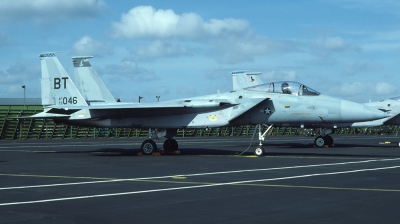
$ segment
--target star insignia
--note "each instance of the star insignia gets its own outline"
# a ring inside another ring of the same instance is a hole
[[[268,107],[267,106],[264,110],[264,112],[266,115],[270,115],[272,112],[270,108]]]

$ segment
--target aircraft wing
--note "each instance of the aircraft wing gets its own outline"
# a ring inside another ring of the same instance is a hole
[[[391,117],[385,121],[384,120],[384,125],[396,125],[400,124],[400,113],[397,114]]]
[[[384,125],[385,122],[389,119],[391,118],[384,118],[380,119],[371,121],[360,122],[356,122],[352,124],[351,123],[351,127],[374,127]]]
[[[50,109],[42,113],[50,114],[47,117],[52,115],[62,117],[69,116],[81,110],[90,110],[90,117],[93,118],[127,117],[137,117],[160,116],[164,116],[186,114],[199,113],[224,109],[238,105],[234,103],[217,101],[207,100],[186,100],[188,101],[172,102],[146,103],[117,103],[92,106],[70,106],[66,105],[52,106]]]

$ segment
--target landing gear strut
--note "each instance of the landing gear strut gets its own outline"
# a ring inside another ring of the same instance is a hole
[[[256,133],[258,127],[259,141],[259,146],[255,149],[254,154],[257,156],[263,156],[265,152],[264,148],[262,146],[262,141],[264,141],[265,137],[268,132],[272,127],[274,125],[266,126],[268,125],[263,125],[268,127],[266,131],[263,134],[262,131],[262,126],[261,124],[257,124],[257,125],[253,134],[253,136],[252,138],[253,140]]]

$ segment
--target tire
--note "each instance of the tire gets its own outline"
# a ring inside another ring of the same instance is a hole
[[[325,140],[323,136],[319,136],[315,138],[314,143],[317,147],[323,147],[325,144]]]
[[[146,140],[142,143],[141,148],[141,152],[142,150],[143,155],[152,155],[156,150],[157,152],[157,146],[155,142],[153,140],[149,139],[147,140]]]
[[[325,142],[325,145],[332,146],[333,146],[333,139],[330,135],[326,135],[324,138]]]
[[[263,156],[265,152],[264,148],[260,146],[256,148],[254,152],[256,156]]]
[[[164,142],[163,147],[163,148],[166,152],[170,152],[170,153],[174,152],[178,150],[178,144],[176,140],[171,138],[169,138]]]

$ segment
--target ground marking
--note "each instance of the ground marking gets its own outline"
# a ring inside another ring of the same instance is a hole
[[[19,205],[26,204],[30,204],[50,202],[61,201],[82,199],[93,198],[105,197],[127,195],[158,192],[189,189],[200,188],[221,186],[230,185],[235,185],[248,183],[263,182],[270,181],[291,179],[311,177],[328,175],[332,175],[352,173],[370,171],[382,170],[400,168],[400,166],[394,166],[390,167],[385,167],[369,169],[365,169],[344,171],[337,172],[321,173],[303,175],[284,177],[265,179],[252,180],[221,183],[202,185],[181,187],[171,188],[158,189],[138,191],[127,192],[107,194],[103,194],[82,196],[62,198],[47,199],[43,200],[29,201],[15,202],[5,203],[1,203],[0,206]]]
[[[6,187],[0,188],[0,190],[23,189],[31,188],[52,187],[74,185],[92,184],[103,183],[117,182],[128,181],[132,181],[149,180],[156,179],[173,178],[178,176],[183,177],[205,176],[208,175],[232,174],[236,173],[253,172],[263,171],[280,170],[288,169],[305,168],[327,166],[333,166],[353,164],[366,163],[374,162],[393,161],[400,160],[400,158],[396,158],[392,159],[367,160],[360,161],[346,162],[326,164],[305,165],[289,167],[263,168],[265,169],[238,170],[234,171],[226,171],[206,173],[190,174],[182,174],[165,176],[153,177],[133,178],[125,179],[109,178],[87,177],[56,176],[35,175],[27,174],[0,174],[0,176],[19,176],[32,177],[55,178],[82,179],[103,179],[99,181],[76,182],[70,183],[51,184],[43,185],[20,186],[14,187]]]

